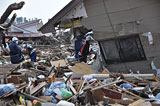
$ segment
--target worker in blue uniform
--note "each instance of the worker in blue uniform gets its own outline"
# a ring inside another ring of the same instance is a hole
[[[90,50],[90,47],[91,43],[95,40],[91,37],[93,36],[87,36],[86,39],[86,41],[83,45],[80,51],[81,55],[80,62],[85,62],[86,64],[87,60],[87,57],[90,53],[89,48]]]
[[[75,60],[79,58],[79,53],[81,49],[82,45],[83,47],[82,37],[83,36],[79,35],[76,37],[75,46]]]
[[[18,64],[24,60],[24,58],[22,54],[21,49],[22,48],[18,47],[18,38],[14,37],[12,38],[12,42],[9,46],[10,51],[9,55],[10,53],[10,59],[12,64]]]
[[[26,50],[26,51],[30,57],[32,62],[36,62],[36,60],[37,54],[35,49],[29,44],[23,44],[23,46]]]

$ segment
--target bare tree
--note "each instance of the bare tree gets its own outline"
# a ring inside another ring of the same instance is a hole
[[[5,22],[9,16],[12,12],[12,11],[20,9],[24,6],[25,2],[23,1],[19,3],[14,3],[8,6],[8,7],[1,17],[0,20],[0,27],[1,25],[0,29],[0,33],[6,28],[9,28],[13,23],[16,18],[17,14],[16,16],[16,13],[13,15],[9,23],[6,24]],[[2,36],[5,36],[2,34],[0,34],[0,43],[0,47],[2,47]]]
[[[17,10],[22,8],[25,3],[26,2],[21,1],[23,2],[18,3],[14,3],[8,6],[8,7],[1,17],[0,20],[0,24],[3,24],[7,19],[12,12],[12,11]],[[12,17],[11,21],[14,21],[15,17],[16,19],[16,15],[15,13]],[[12,23],[14,22],[10,22],[8,23]],[[3,26],[5,26],[4,24]],[[8,26],[7,25],[7,27],[8,27]]]

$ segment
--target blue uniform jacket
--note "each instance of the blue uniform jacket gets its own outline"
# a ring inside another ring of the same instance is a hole
[[[24,59],[23,54],[22,56],[21,47],[20,49],[16,43],[12,43],[9,45],[10,51],[10,57],[12,64],[17,64],[23,61]]]
[[[32,48],[32,47],[28,47],[26,48],[30,57],[32,62],[36,62],[37,53],[36,53],[35,49]]]
[[[79,58],[78,57],[78,53],[80,52],[81,48],[83,45],[82,41],[82,37],[83,36],[79,35],[76,37],[77,39],[75,42],[75,59]]]
[[[75,50],[80,50],[83,45],[82,40],[82,38],[79,34],[76,38],[78,39],[75,41]]]

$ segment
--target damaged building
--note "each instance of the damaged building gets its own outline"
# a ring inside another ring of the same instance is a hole
[[[43,26],[39,30],[46,35],[51,34],[49,37],[43,38],[39,36],[35,38],[42,41],[40,44],[32,43],[31,45],[30,41],[20,40],[14,37],[9,47],[10,51],[9,56],[8,55],[9,50],[5,46],[5,36],[8,32],[9,27],[13,34],[11,35],[21,38],[27,39],[27,35],[32,35],[32,37],[28,36],[28,38],[33,39],[35,33],[43,35],[36,30],[33,30],[38,26],[34,23],[41,22],[41,20],[20,24],[22,25],[12,25],[16,15],[14,15],[10,24],[0,25],[1,38],[0,69],[0,106],[160,106],[160,82],[159,55],[159,42],[158,18],[159,20],[158,10],[160,3],[158,0],[140,0],[142,1],[134,0],[73,0],[61,10]],[[84,63],[80,61],[81,57],[75,58],[76,47],[76,42],[69,41],[68,38],[80,36],[81,34],[85,39],[85,43],[81,40],[82,47],[78,45],[82,52],[82,58],[83,54],[84,46],[87,45],[87,50],[92,49]],[[0,20],[0,24],[8,18],[4,17],[6,13],[10,14],[13,10],[23,8],[24,2],[14,3],[7,8],[10,12],[5,12]],[[18,45],[18,41],[22,41],[22,44]],[[153,73],[157,71],[156,75]],[[9,36],[11,32],[7,35]],[[73,44],[75,44],[75,49]]]
[[[100,43],[101,47],[102,54],[104,59],[107,64],[107,68],[113,71],[120,72],[126,72],[131,69],[136,71],[140,69],[140,73],[150,73],[154,72],[151,69],[150,65],[151,61],[154,61],[157,67],[159,67],[159,46],[158,48],[159,42],[159,26],[158,28],[159,16],[158,11],[160,7],[160,1],[156,0],[152,1],[148,0],[138,1],[140,0],[117,0],[119,1],[113,0],[102,0],[98,1],[94,0],[85,0],[84,2],[86,9],[88,17],[88,18],[84,19],[84,24],[87,28],[91,28],[94,30],[95,34],[94,38]],[[91,12],[91,11],[95,11],[96,12]]]
[[[40,33],[39,31],[38,33],[38,29],[43,26],[42,20],[41,19],[37,19],[35,20],[31,20],[33,21],[26,22],[19,24],[13,25],[9,28],[8,33],[6,36],[8,38],[17,37],[24,40],[37,40],[41,38],[45,37],[45,35]]]
[[[159,50],[159,16],[158,11],[160,7],[160,0],[145,0],[141,1],[137,0],[97,0],[73,0],[65,7],[47,23],[40,29],[43,32],[52,32],[56,25],[63,20],[71,19],[75,19],[75,15],[80,21],[82,26],[87,29],[92,29],[94,33],[94,39],[98,41],[100,45],[101,50],[101,54],[103,58],[104,62],[103,61],[104,66],[108,68],[111,72],[128,72],[132,70],[134,72],[147,73],[151,73],[156,72],[152,70],[151,65],[152,60],[154,62],[157,68],[159,68],[159,57],[160,59]],[[72,12],[74,11],[83,8],[83,13],[79,13],[79,16],[77,16],[77,12]],[[69,18],[66,17],[70,14],[71,17]],[[71,26],[74,26],[73,22]],[[86,13],[86,15],[83,14]]]

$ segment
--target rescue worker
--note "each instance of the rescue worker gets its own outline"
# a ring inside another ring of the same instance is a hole
[[[81,48],[83,45],[82,41],[82,37],[83,36],[79,35],[76,37],[75,46],[75,58],[73,59],[77,60],[79,57],[79,53],[81,49]]]
[[[89,55],[89,51],[90,45],[92,42],[93,41],[95,40],[91,37],[93,36],[87,36],[86,39],[86,41],[83,45],[80,52],[81,52],[81,55],[80,62],[85,62],[86,64],[87,60],[87,55]]]
[[[23,46],[26,50],[26,51],[30,57],[32,62],[36,62],[36,60],[37,54],[35,49],[29,44],[24,44]]]
[[[9,52],[10,56],[10,59],[12,64],[17,64],[23,61],[24,59],[24,58],[22,54],[21,49],[22,48],[18,47],[18,38],[17,37],[13,37],[12,40],[12,42],[9,46],[10,50],[10,54]]]

